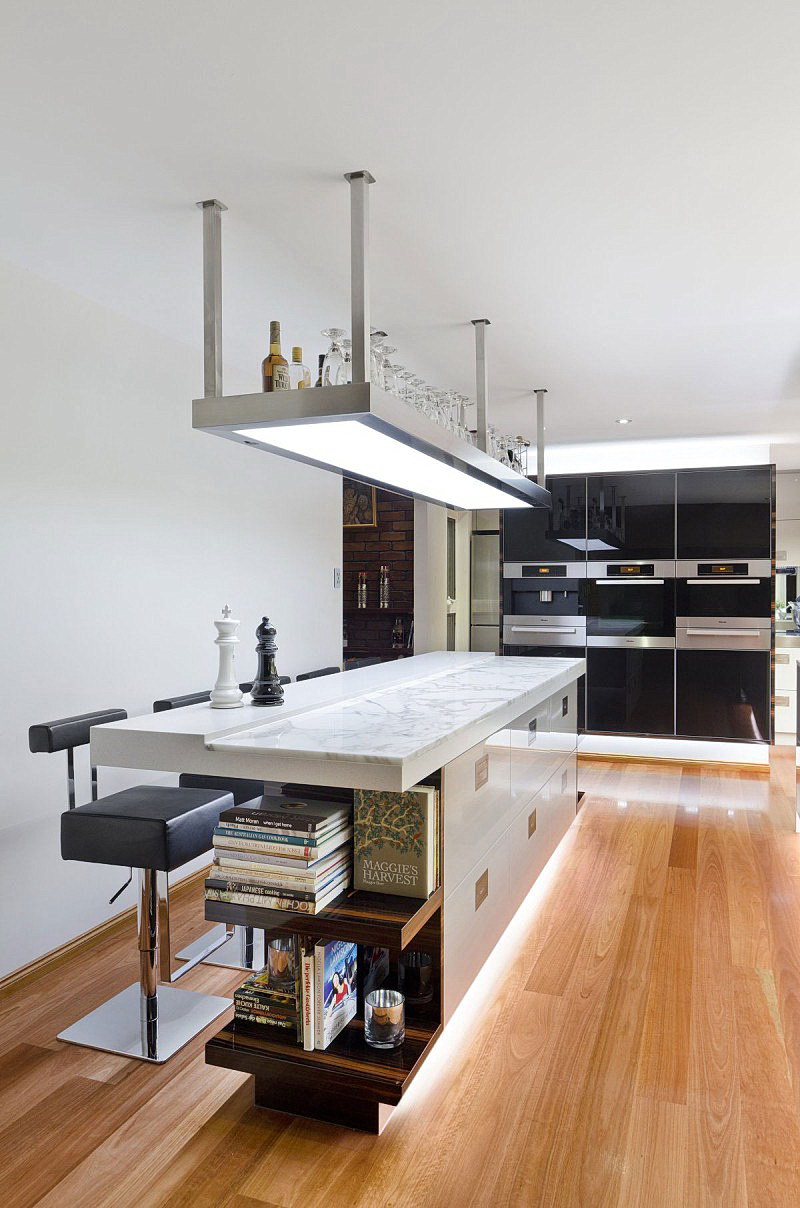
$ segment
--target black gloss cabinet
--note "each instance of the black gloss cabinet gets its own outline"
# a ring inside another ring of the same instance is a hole
[[[677,559],[719,558],[766,559],[771,557],[771,543],[773,504],[773,467],[768,465],[723,469],[678,471],[677,476]]]
[[[590,647],[587,651],[587,696],[586,715],[587,729],[592,732],[662,736],[674,734],[674,651],[670,649],[633,648],[629,649]]]
[[[675,471],[590,475],[587,480],[588,514],[587,542],[589,561],[604,561],[612,559],[670,559],[675,557]]]
[[[547,563],[567,563],[586,560],[586,480],[584,476],[566,477],[555,476],[546,480],[546,485],[552,496],[552,509],[526,508],[505,510],[503,514],[503,554],[505,562],[541,561]]]

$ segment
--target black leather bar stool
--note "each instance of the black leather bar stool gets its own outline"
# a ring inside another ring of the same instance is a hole
[[[331,666],[320,669],[296,675],[297,682],[319,677],[340,673],[342,668],[336,666]]]
[[[352,670],[379,664],[383,661],[380,656],[369,656],[365,657],[359,657],[346,660],[346,670]]]
[[[237,925],[232,930],[221,924],[176,954],[176,959],[194,962],[198,952],[207,951],[208,944],[215,940],[219,941],[212,953],[203,958],[205,963],[247,970],[260,970],[266,963],[264,931]],[[179,787],[212,789],[230,793],[236,805],[259,802],[265,792],[280,792],[279,786],[247,779],[182,772],[179,777]],[[206,702],[210,700],[210,690],[157,699],[153,704],[154,713],[172,710]],[[240,691],[248,692],[253,684],[240,684]],[[281,677],[282,682],[289,682],[289,677]]]
[[[61,817],[61,858],[138,869],[137,919],[140,979],[60,1034],[59,1039],[84,1046],[160,1063],[166,1060],[230,1006],[229,999],[179,989],[170,984],[203,959],[217,942],[173,972],[170,947],[168,873],[209,850],[221,811],[233,805],[232,794],[216,790],[140,785],[98,799],[94,773],[92,803],[75,807],[73,749],[89,742],[91,726],[126,719],[126,711],[117,709],[86,714],[32,726],[29,730],[29,749],[35,753],[68,752],[69,808]]]

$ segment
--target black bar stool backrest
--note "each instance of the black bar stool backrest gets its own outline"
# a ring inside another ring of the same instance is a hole
[[[347,661],[347,670],[352,670],[379,664],[383,661],[380,656],[370,656],[369,657],[355,658]]]
[[[29,729],[29,750],[34,753],[52,753],[70,749],[87,744],[90,739],[90,730],[93,726],[127,719],[127,712],[122,709],[108,709],[61,719],[54,721],[32,725]]]
[[[61,719],[46,723],[39,723],[29,727],[29,748],[32,753],[53,753],[67,750],[67,769],[68,803],[70,809],[74,809],[76,804],[75,787],[74,748],[88,744],[90,740],[90,731],[92,726],[124,720],[129,716],[124,709],[108,709]],[[92,801],[98,801],[97,767],[91,764],[91,787]]]
[[[337,666],[332,666],[321,669],[299,674],[295,677],[297,682],[319,677],[340,673],[341,668]]]

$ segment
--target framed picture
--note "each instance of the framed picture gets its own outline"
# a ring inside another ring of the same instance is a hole
[[[377,526],[376,488],[346,477],[343,480],[343,528],[373,528]]]

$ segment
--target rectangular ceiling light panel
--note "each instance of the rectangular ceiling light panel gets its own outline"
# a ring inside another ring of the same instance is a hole
[[[375,480],[401,492],[430,499],[464,510],[529,507],[530,503],[364,423],[357,420],[319,420],[313,423],[290,423],[235,429],[237,435],[270,449],[322,464],[357,479]]]

